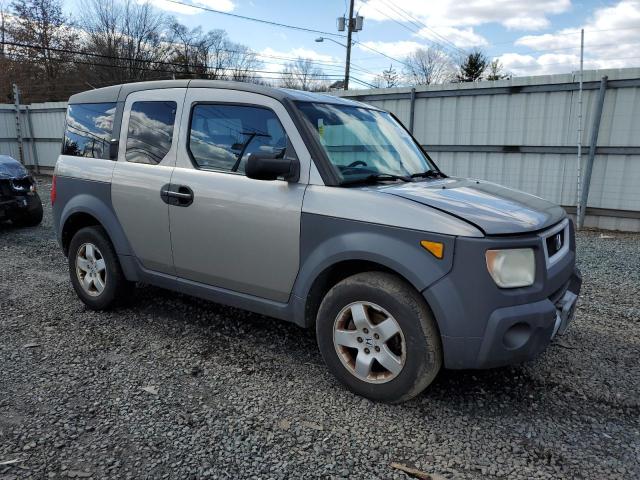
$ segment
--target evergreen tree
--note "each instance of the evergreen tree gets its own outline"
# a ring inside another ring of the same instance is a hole
[[[458,72],[455,79],[459,82],[475,82],[481,80],[485,72],[489,66],[489,61],[486,55],[480,50],[474,50],[466,56],[462,58],[460,63],[458,66]]]

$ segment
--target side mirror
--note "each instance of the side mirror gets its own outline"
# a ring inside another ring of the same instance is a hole
[[[245,173],[248,178],[263,180],[275,180],[281,177],[288,181],[293,182],[297,181],[299,177],[299,163],[296,157],[285,157],[285,148],[281,151],[277,153],[256,152],[249,155],[245,168]]]
[[[108,158],[111,160],[116,160],[118,156],[119,144],[119,139],[110,139],[108,146],[109,146]]]

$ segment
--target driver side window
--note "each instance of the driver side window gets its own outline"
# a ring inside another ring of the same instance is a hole
[[[287,136],[275,113],[267,108],[247,105],[211,104],[195,104],[192,108],[188,145],[188,149],[193,162],[197,168],[235,172],[244,174],[246,162],[249,155],[255,152],[278,153],[287,147]]]

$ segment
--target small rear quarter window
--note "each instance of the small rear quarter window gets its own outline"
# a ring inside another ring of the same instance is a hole
[[[132,104],[129,120],[127,138],[125,159],[130,162],[154,165],[160,163],[170,150],[172,143],[177,104],[172,101],[140,101]]]
[[[109,150],[109,145],[112,135],[114,117],[117,103],[74,104],[69,105],[67,111],[65,131],[62,149],[62,154],[66,155],[97,158],[108,158]]]

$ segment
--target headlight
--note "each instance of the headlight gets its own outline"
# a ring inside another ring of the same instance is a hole
[[[487,250],[485,255],[488,270],[496,284],[502,288],[512,288],[529,286],[533,284],[535,279],[535,259],[533,249],[529,248],[521,248],[522,249]]]

